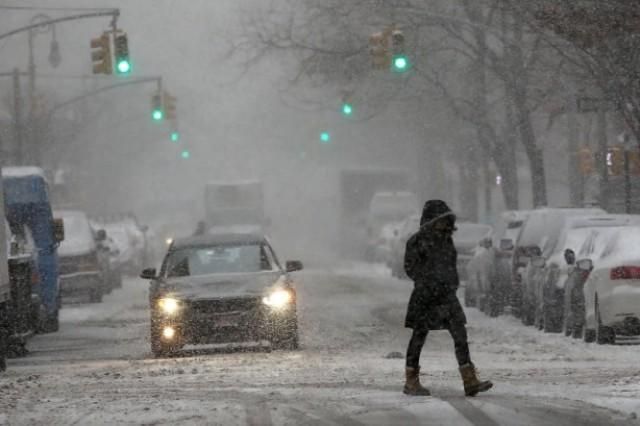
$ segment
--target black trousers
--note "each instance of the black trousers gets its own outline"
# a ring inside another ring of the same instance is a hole
[[[448,329],[454,342],[455,348],[455,354],[459,365],[461,366],[471,363],[466,326],[463,324],[451,324]],[[428,330],[424,330],[414,329],[414,331],[408,346],[406,357],[406,366],[412,368],[419,368],[420,355],[428,334]]]

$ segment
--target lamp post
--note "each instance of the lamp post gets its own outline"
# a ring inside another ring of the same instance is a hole
[[[28,124],[27,128],[29,137],[27,139],[29,147],[25,150],[28,156],[23,160],[40,165],[39,151],[38,146],[41,131],[36,110],[37,101],[36,98],[36,63],[35,65],[34,43],[36,35],[53,32],[53,38],[50,47],[49,61],[53,67],[57,67],[61,60],[59,48],[55,32],[55,24],[48,23],[52,18],[44,14],[38,14],[33,17],[29,23],[34,26],[28,30],[28,95],[29,101]],[[42,26],[37,24],[43,22]]]

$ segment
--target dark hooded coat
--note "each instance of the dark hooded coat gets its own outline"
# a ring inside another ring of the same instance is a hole
[[[405,327],[420,330],[436,330],[449,329],[452,324],[466,324],[466,318],[456,294],[459,284],[459,279],[457,271],[457,253],[452,239],[451,232],[442,232],[434,230],[434,224],[439,221],[449,221],[450,229],[455,230],[455,216],[448,206],[441,200],[431,200],[426,203],[423,210],[420,230],[409,239],[406,247],[404,267],[407,274],[414,282],[414,288],[409,303],[405,323]]]

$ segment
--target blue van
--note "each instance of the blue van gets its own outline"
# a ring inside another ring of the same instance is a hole
[[[48,184],[42,169],[35,167],[7,167],[2,169],[2,175],[4,190],[5,211],[7,219],[10,223],[26,225],[31,229],[34,241],[38,251],[37,264],[40,281],[37,295],[40,301],[41,306],[38,320],[40,332],[53,332],[59,329],[59,313],[60,305],[57,248],[60,242],[64,237],[64,232],[60,221],[54,221],[49,196]]]

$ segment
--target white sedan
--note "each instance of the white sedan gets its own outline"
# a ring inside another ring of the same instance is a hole
[[[631,343],[640,341],[640,227],[631,227],[615,233],[611,238],[604,249],[600,258],[594,261],[593,269],[584,286],[585,306],[585,341],[596,341],[601,344],[616,343]]]

